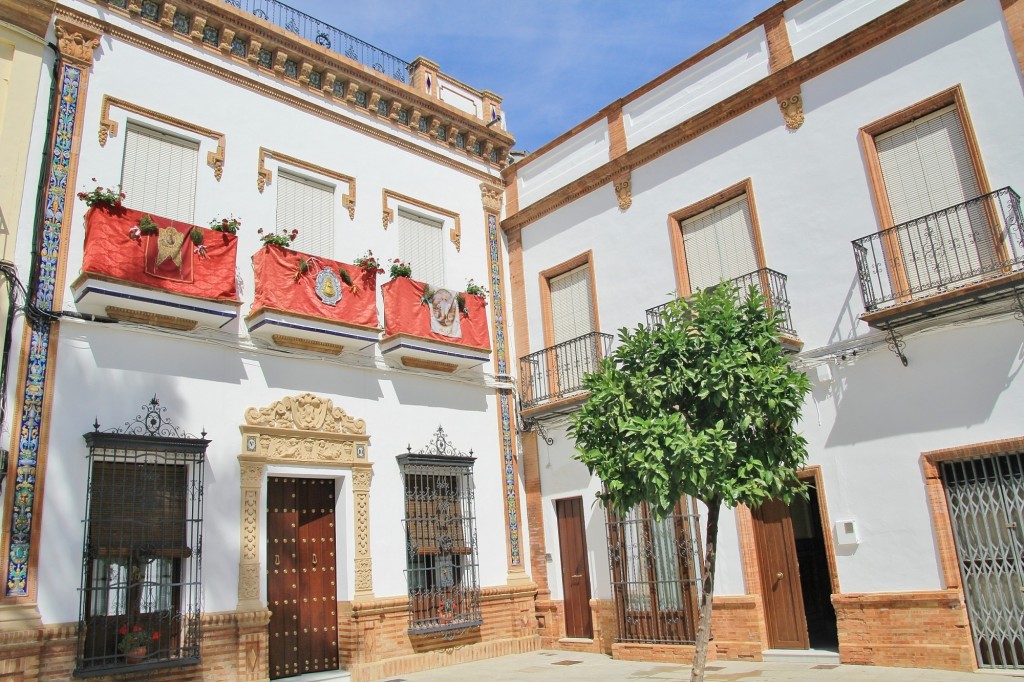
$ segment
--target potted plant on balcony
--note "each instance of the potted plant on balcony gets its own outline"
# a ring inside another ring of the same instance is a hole
[[[96,207],[106,208],[109,210],[118,210],[122,208],[124,200],[126,196],[119,185],[116,189],[103,187],[97,185],[93,190],[80,192],[76,195],[80,200],[84,201],[90,209]],[[92,181],[97,181],[93,177]]]
[[[151,642],[158,642],[160,635],[158,631],[149,632],[140,625],[134,625],[130,630],[127,624],[123,624],[119,630],[120,639],[117,647],[126,657],[127,663],[132,664],[140,663],[148,656],[148,647]]]
[[[241,227],[241,220],[236,218],[232,214],[225,218],[216,218],[210,221],[209,228],[215,231],[235,235]]]
[[[407,262],[404,262],[397,258],[394,258],[390,267],[390,277],[393,279],[401,277],[412,279],[412,271],[411,264]]]
[[[292,242],[298,237],[298,230],[293,228],[290,232],[285,229],[272,232],[264,233],[263,228],[259,228],[257,232],[262,242],[265,246],[270,245],[274,245],[284,247],[289,247]]]

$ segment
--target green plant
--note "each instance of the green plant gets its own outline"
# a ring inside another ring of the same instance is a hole
[[[477,284],[472,278],[467,281],[465,288],[465,293],[485,297],[489,294],[488,290],[484,287]]]
[[[574,416],[570,434],[576,440],[577,458],[602,480],[604,491],[599,496],[617,512],[624,514],[640,502],[647,502],[656,518],[665,518],[684,494],[703,500],[708,510],[696,650],[691,680],[702,680],[709,642],[719,515],[722,504],[732,507],[741,504],[754,508],[773,498],[787,503],[805,490],[797,475],[806,460],[806,440],[795,429],[810,384],[806,376],[790,367],[779,343],[776,313],[754,287],[742,302],[734,285],[722,284],[671,304],[655,326],[619,331],[619,347],[583,380],[591,396]]]
[[[284,247],[288,247],[297,237],[298,233],[298,229],[293,229],[289,232],[286,230],[281,230],[274,232],[265,233],[261,227],[257,232],[264,245],[275,245]]]
[[[364,255],[355,259],[354,264],[358,267],[364,270],[365,273],[369,273],[384,274],[384,271],[379,262],[372,254],[372,250],[368,250]]]
[[[390,277],[393,279],[401,277],[411,278],[412,274],[411,264],[400,260],[397,258],[392,261],[390,268]]]
[[[227,233],[234,235],[241,227],[241,220],[236,218],[232,214],[227,218],[212,220],[209,225],[210,229],[215,231]]]
[[[78,192],[77,197],[82,200],[90,207],[101,206],[111,208],[121,208],[124,199],[126,195],[121,190],[120,184],[116,189],[102,187],[97,185],[93,190],[86,192]],[[92,178],[93,182],[97,179]]]
[[[120,640],[118,644],[118,648],[121,652],[126,654],[139,648],[148,646],[150,642],[157,642],[161,636],[158,631],[149,632],[137,624],[130,629],[124,623],[119,630]]]

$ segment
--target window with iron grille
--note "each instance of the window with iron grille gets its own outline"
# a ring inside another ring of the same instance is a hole
[[[155,397],[138,418],[121,431],[102,432],[98,429],[84,436],[89,451],[78,650],[75,677],[109,674],[130,663],[132,671],[198,663],[200,659],[202,494],[206,439],[188,437],[167,421]]]
[[[607,515],[610,561],[618,624],[617,642],[693,644],[696,638],[697,602],[700,589],[697,532],[698,519],[691,499],[678,501],[672,515],[660,520],[653,518],[645,504],[638,505],[621,517],[609,509]]]
[[[460,453],[449,445],[443,430],[439,428],[432,443],[417,453],[409,452],[398,457],[405,488],[405,526],[407,557],[407,577],[409,600],[409,633],[414,634],[437,634],[452,639],[462,631],[482,624],[480,605],[473,474],[474,457]]]

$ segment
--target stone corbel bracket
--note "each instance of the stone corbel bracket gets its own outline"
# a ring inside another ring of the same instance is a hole
[[[109,137],[115,137],[118,133],[118,122],[110,118],[110,109],[114,107],[146,117],[160,122],[207,138],[214,139],[217,143],[216,151],[207,152],[207,165],[213,169],[216,180],[221,181],[225,159],[226,142],[224,133],[212,130],[135,104],[124,100],[104,95],[101,107],[101,117],[98,138],[101,147],[105,146]]]
[[[365,422],[349,415],[329,399],[309,393],[286,397],[265,407],[251,407],[245,411],[245,424],[240,427],[242,445],[239,460],[241,495],[240,514],[241,525],[238,600],[238,611],[263,611],[265,607],[260,600],[260,582],[264,574],[260,564],[259,545],[265,500],[260,500],[267,465],[297,466],[330,471],[348,470],[351,476],[354,513],[352,522],[355,545],[354,567],[355,601],[373,599],[372,563],[369,514],[369,497],[373,473]]]
[[[394,220],[394,209],[389,207],[389,200],[407,204],[420,208],[428,212],[453,219],[454,225],[449,231],[450,240],[455,245],[457,253],[461,251],[461,219],[459,214],[454,212],[384,188],[382,192],[382,225],[385,231]]]
[[[789,91],[776,97],[787,129],[794,131],[801,127],[804,122],[804,117],[802,95],[798,86],[795,91]]]
[[[347,191],[342,197],[343,206],[347,209],[350,219],[354,221],[356,204],[356,178],[279,152],[261,147],[258,154],[257,187],[259,192],[263,193],[266,187],[272,183],[273,172],[265,166],[266,158],[272,158],[283,164],[299,168],[345,183]]]
[[[55,28],[58,36],[58,49],[62,59],[80,66],[87,66],[92,63],[94,50],[99,44],[99,37],[86,29],[62,20],[57,20]]]
[[[613,186],[620,210],[624,211],[630,208],[632,201],[631,178],[631,171],[627,168],[613,177]]]

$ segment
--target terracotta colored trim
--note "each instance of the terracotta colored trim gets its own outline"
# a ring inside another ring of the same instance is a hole
[[[213,169],[216,180],[220,181],[223,171],[226,143],[224,134],[154,110],[148,109],[125,100],[104,95],[102,101],[100,126],[98,136],[100,146],[105,147],[109,137],[118,136],[118,122],[110,119],[110,109],[114,107],[158,121],[167,125],[179,128],[216,141],[217,147],[216,152],[207,152],[207,165]]]
[[[702,112],[566,185],[504,220],[502,226],[506,230],[524,227],[608,183],[613,176],[625,169],[636,169],[774,98],[779,94],[797,88],[802,83],[830,70],[959,3],[964,0],[910,0],[853,31],[708,108]],[[567,133],[527,158],[532,159],[571,136]]]
[[[753,528],[753,519],[750,509],[745,505],[737,505],[735,515],[746,594],[753,598],[757,621],[758,635],[762,649],[769,649],[769,644],[763,597],[761,595],[761,584],[759,570],[759,562]]]
[[[774,73],[793,63],[794,58],[784,15],[784,8],[780,5],[775,5],[767,10],[761,15],[768,45],[770,70]]]
[[[521,233],[517,231],[507,234],[508,261],[514,329],[514,336],[516,355],[520,358],[530,354],[529,327],[526,299],[526,291]]]
[[[587,391],[575,395],[546,402],[537,406],[522,410],[521,414],[525,419],[540,414],[557,411],[582,404],[589,398],[590,393]]]
[[[1018,0],[1002,0],[1001,3],[1008,32],[1014,46],[1018,61],[1018,68],[1024,70],[1024,2],[1018,2]]]
[[[825,547],[832,594],[840,594],[841,590],[835,555],[835,550],[831,528],[831,523],[826,498],[821,465],[813,465],[802,468],[798,476],[803,481],[812,481],[817,494],[820,523]]]
[[[273,172],[265,167],[266,158],[272,158],[283,164],[299,168],[346,183],[348,187],[348,193],[342,195],[342,204],[347,210],[351,220],[354,220],[356,200],[356,179],[351,176],[266,148],[260,147],[259,151],[257,173],[257,188],[260,193],[264,192],[265,186],[272,183]]]
[[[218,77],[225,81],[281,102],[295,110],[300,110],[341,126],[345,127],[475,178],[493,183],[502,184],[501,175],[491,170],[484,170],[465,164],[437,151],[423,147],[398,136],[345,116],[324,105],[308,101],[296,95],[266,85],[254,79],[163,45],[58,4],[56,11],[112,37],[142,48],[162,57],[178,62],[198,71]],[[494,165],[481,157],[481,162],[494,169]],[[342,105],[344,101],[332,100],[333,104]]]
[[[525,431],[520,433],[524,468],[524,483],[530,540],[531,575],[538,588],[538,600],[545,600],[550,598],[546,557],[546,548],[545,525],[543,515],[543,500],[539,458],[538,434],[534,431]]]
[[[455,227],[450,228],[449,236],[457,251],[461,251],[461,219],[458,213],[393,191],[383,187],[382,192],[382,223],[385,231],[394,220],[395,210],[388,207],[388,201],[390,200],[411,205],[426,211],[452,219]]]
[[[594,318],[594,331],[599,333],[600,327],[598,313],[598,303],[593,262],[593,251],[589,250],[568,260],[540,272],[539,276],[541,295],[541,302],[544,330],[545,349],[554,346],[554,334],[551,301],[550,280],[554,278],[581,267],[586,266],[588,269]]]
[[[755,256],[759,270],[767,267],[759,221],[754,200],[752,181],[749,177],[737,183],[703,199],[673,212],[668,215],[671,251],[677,286],[677,294],[680,298],[693,294],[689,279],[681,223],[688,219],[710,210],[724,203],[745,195],[752,226]]]
[[[607,118],[607,122],[610,140],[609,157],[613,159],[623,155],[628,149],[627,139],[624,126],[622,109],[620,105],[614,105],[608,113]]]

